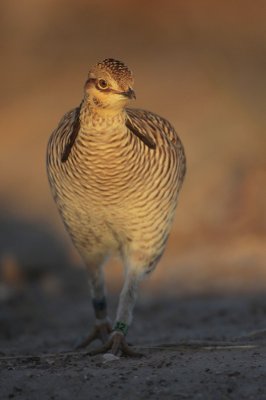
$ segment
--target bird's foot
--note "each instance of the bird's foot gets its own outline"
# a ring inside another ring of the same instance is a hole
[[[109,321],[105,321],[103,322],[99,322],[94,326],[93,331],[85,338],[78,342],[78,343],[75,347],[76,349],[80,349],[85,347],[89,345],[92,342],[97,339],[101,341],[103,342],[101,343],[106,343],[108,342],[109,334],[111,333],[112,329],[111,325]]]
[[[110,337],[110,339],[102,346],[96,349],[89,352],[89,355],[93,356],[98,354],[110,352],[112,354],[119,357],[119,356],[123,355],[133,357],[141,357],[144,355],[142,354],[137,352],[130,348],[125,339],[125,337],[123,333],[118,331],[114,331]]]

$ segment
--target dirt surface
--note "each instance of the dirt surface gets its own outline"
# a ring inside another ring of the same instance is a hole
[[[139,359],[121,358],[117,361],[105,362],[102,356],[90,357],[86,351],[73,351],[74,344],[79,335],[86,334],[93,325],[93,318],[84,271],[72,268],[67,268],[54,274],[40,273],[38,277],[33,276],[26,285],[19,287],[1,286],[1,294],[2,304],[0,318],[1,331],[0,354],[1,369],[0,380],[0,399],[7,399],[103,399],[110,398],[125,399],[266,399],[265,375],[266,371],[266,342],[262,331],[266,324],[266,296],[258,294],[231,296],[207,295],[184,297],[158,295],[142,287],[139,301],[135,311],[135,319],[127,340],[145,355]],[[110,316],[114,316],[117,299],[116,294],[110,294],[109,299]]]

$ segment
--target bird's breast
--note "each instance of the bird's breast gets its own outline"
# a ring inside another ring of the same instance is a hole
[[[101,204],[108,205],[119,203],[125,199],[129,194],[134,192],[134,186],[141,178],[145,180],[150,164],[149,157],[142,155],[141,147],[125,128],[122,132],[112,131],[100,132],[80,132],[73,149],[71,157],[68,162],[62,166],[60,173],[62,176],[61,182],[64,183],[64,190],[74,190],[76,195],[96,202],[97,205]]]
[[[50,151],[52,155],[48,164],[48,174],[56,202],[65,223],[70,233],[76,242],[82,239],[84,243],[89,239],[96,247],[96,242],[103,243],[109,248],[116,248],[128,238],[136,242],[142,242],[142,236],[151,247],[158,248],[164,244],[176,204],[177,194],[177,175],[178,165],[175,153],[171,152],[170,148],[158,146],[155,150],[151,149],[123,126],[120,130],[115,128],[108,130],[95,131],[80,130],[67,162],[63,163],[59,160],[64,147],[52,142]]]

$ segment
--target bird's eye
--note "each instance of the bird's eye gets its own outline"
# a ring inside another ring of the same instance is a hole
[[[98,87],[101,89],[106,89],[108,86],[107,81],[103,79],[100,79],[98,82]]]

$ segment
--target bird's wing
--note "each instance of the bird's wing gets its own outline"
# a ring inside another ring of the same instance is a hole
[[[126,111],[127,114],[126,125],[131,132],[137,136],[149,147],[155,149],[157,145],[161,143],[161,139],[165,139],[166,141],[176,145],[180,142],[179,138],[172,125],[165,119],[151,112],[140,109],[133,109],[127,108]]]

